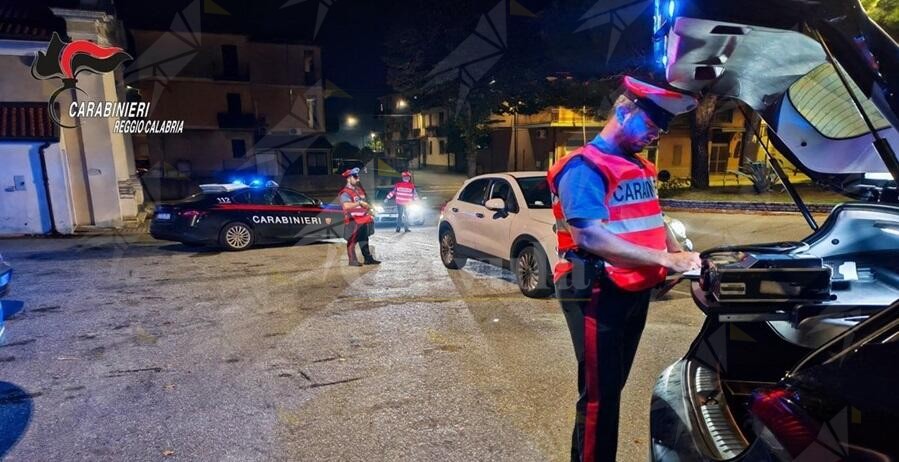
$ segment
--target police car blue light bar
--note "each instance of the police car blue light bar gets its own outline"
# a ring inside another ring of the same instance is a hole
[[[199,186],[201,190],[205,193],[210,193],[231,192],[236,191],[241,189],[250,188],[246,184],[234,182],[227,184],[204,184]]]

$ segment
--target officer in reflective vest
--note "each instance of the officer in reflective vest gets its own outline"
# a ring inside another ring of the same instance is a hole
[[[363,266],[356,257],[355,247],[358,243],[364,258],[364,263],[376,265],[382,263],[372,257],[369,247],[369,241],[370,229],[373,225],[372,208],[367,202],[365,193],[360,184],[358,167],[344,172],[343,176],[347,179],[347,185],[339,192],[339,202],[343,209],[345,218],[344,223],[344,237],[347,242],[347,253],[350,266]]]
[[[401,175],[402,181],[396,183],[393,189],[386,195],[386,200],[390,200],[395,198],[397,209],[397,219],[395,232],[400,233],[401,224],[406,233],[410,231],[406,214],[406,207],[419,198],[416,187],[412,181],[412,174],[408,171],[403,171]]]
[[[573,461],[612,461],[616,459],[620,396],[627,379],[646,320],[651,288],[663,282],[669,269],[681,273],[701,266],[699,254],[681,250],[675,238],[665,227],[655,187],[656,171],[652,163],[636,155],[658,137],[675,115],[692,110],[698,104],[693,97],[625,77],[626,91],[616,102],[601,133],[591,142],[560,160],[549,171],[548,180],[553,196],[560,260],[554,272],[557,294],[570,331],[578,363],[578,396],[571,454]]]

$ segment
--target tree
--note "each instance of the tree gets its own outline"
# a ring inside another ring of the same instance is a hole
[[[899,41],[899,0],[862,0],[863,7],[871,18],[876,22],[895,40]]]
[[[554,1],[537,15],[511,11],[511,2],[488,3],[493,9],[485,10],[485,2],[473,0],[459,0],[452,2],[423,2],[405,5],[396,14],[388,36],[383,59],[388,69],[388,83],[411,103],[413,110],[444,106],[451,113],[450,150],[463,149],[467,155],[469,175],[475,173],[475,155],[489,128],[488,123],[493,114],[534,114],[550,106],[587,107],[589,116],[610,105],[609,94],[620,85],[618,77],[604,68],[606,60],[597,58],[595,49],[608,50],[608,30],[598,29],[576,34],[571,31],[577,25],[577,17],[571,14],[585,11],[595,2],[586,0],[576,7],[573,1]],[[483,41],[469,50],[463,62],[474,62],[492,56],[496,61],[460,68],[459,77],[436,84],[429,74],[441,61],[464,48],[467,41],[477,42],[483,36],[503,45],[492,46]],[[486,14],[505,4],[508,9],[504,20],[491,16],[492,29],[482,30]],[[491,33],[501,34],[499,29],[508,34],[497,39]],[[440,24],[442,27],[421,27],[421,24]]]
[[[701,99],[698,106],[691,114],[691,180],[693,188],[704,189],[709,188],[709,147],[711,127],[718,100],[716,95],[708,94]]]
[[[756,137],[756,133],[760,133],[761,125],[761,116],[755,111],[749,108],[749,110],[742,112],[749,117],[744,117],[744,130],[740,146],[740,166],[746,165],[749,162],[753,162],[757,160],[759,145],[759,141]]]

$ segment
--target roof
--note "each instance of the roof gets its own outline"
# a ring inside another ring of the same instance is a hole
[[[499,172],[487,174],[482,175],[476,178],[487,177],[485,178],[500,176],[508,176],[512,177],[516,179],[524,178],[539,177],[545,177],[548,173],[544,171],[517,171],[515,172]]]
[[[49,115],[47,103],[43,102],[0,102],[0,141],[45,141],[58,142],[59,138],[58,126],[52,122]]]
[[[53,32],[57,32],[65,38],[66,34],[65,20],[55,16],[44,2],[30,2],[18,0],[0,2],[0,40],[49,41]]]

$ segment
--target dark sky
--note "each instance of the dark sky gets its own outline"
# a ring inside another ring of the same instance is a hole
[[[129,28],[168,29],[178,12],[200,5],[202,10],[201,29],[208,32],[223,32],[244,33],[260,39],[310,43],[321,46],[323,50],[323,68],[325,79],[349,94],[352,99],[330,99],[327,108],[329,130],[333,130],[344,115],[349,113],[358,114],[364,123],[366,115],[375,113],[378,97],[389,92],[384,66],[381,58],[385,33],[386,9],[377,2],[360,0],[261,0],[257,1],[235,0],[119,0],[116,4],[120,15]],[[316,35],[316,27],[320,13],[324,16]],[[356,131],[368,133],[369,127],[361,126]]]
[[[466,23],[461,27],[465,36],[477,24],[478,18],[498,5],[500,0],[478,1],[440,0],[118,0],[115,7],[128,28],[168,29],[177,14],[187,9],[202,9],[201,26],[202,31],[243,33],[261,39],[312,43],[322,47],[324,76],[326,80],[350,95],[350,99],[329,99],[326,105],[328,130],[333,132],[348,113],[358,116],[362,124],[351,133],[337,133],[336,140],[347,139],[358,144],[371,129],[378,129],[381,124],[372,118],[378,107],[378,97],[390,93],[383,58],[386,38],[393,27],[440,28],[450,26],[452,21]],[[549,31],[559,31],[576,41],[574,47],[564,46],[555,49],[583,49],[585,54],[572,56],[562,67],[585,65],[589,68],[605,60],[594,59],[592,50],[608,48],[609,32],[601,27],[589,35],[571,33],[578,25],[582,15],[596,5],[598,0],[513,0],[516,9],[522,7],[532,12],[550,11],[540,15],[542,27]],[[623,0],[608,0],[609,5],[629,5],[646,2]],[[628,38],[647,44],[648,34],[641,33]],[[415,16],[423,9],[427,12],[438,12],[426,20]],[[538,45],[545,52],[553,47]],[[442,50],[438,55],[446,56],[450,51]],[[466,11],[460,10],[462,4],[468,5]],[[457,47],[453,42],[447,49]],[[456,18],[443,20],[447,15]]]

